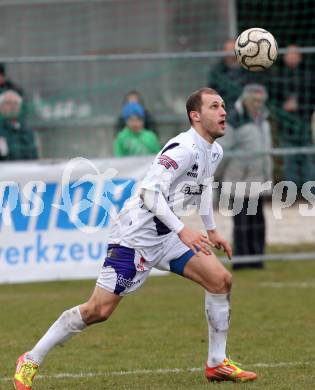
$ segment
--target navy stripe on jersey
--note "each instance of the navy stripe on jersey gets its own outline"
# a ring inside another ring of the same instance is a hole
[[[166,225],[155,216],[154,216],[153,220],[156,226],[156,231],[157,229],[158,236],[169,234],[171,231]]]
[[[179,143],[172,143],[166,147],[162,150],[161,154],[163,154],[167,151],[172,149],[180,145]]]
[[[156,229],[158,236],[169,234],[171,231],[160,219],[155,216],[154,215],[153,220],[156,226]],[[152,213],[152,211],[145,208],[144,204],[143,203],[140,207],[145,209],[147,212]]]

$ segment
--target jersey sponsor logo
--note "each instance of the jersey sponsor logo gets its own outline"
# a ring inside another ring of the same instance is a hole
[[[187,172],[187,176],[188,176],[192,177],[197,178],[198,174],[198,169],[199,167],[197,162],[195,162],[191,168],[191,170]]]
[[[176,170],[177,168],[178,170],[178,164],[172,159],[166,155],[163,154],[158,157],[158,164],[162,165],[167,169],[168,169],[172,167]]]
[[[192,167],[192,171],[198,171],[199,165],[198,167],[198,163],[194,163],[194,165]]]
[[[181,191],[182,192],[186,195],[202,195],[204,186],[203,184],[200,184],[196,186],[192,186],[185,184]]]

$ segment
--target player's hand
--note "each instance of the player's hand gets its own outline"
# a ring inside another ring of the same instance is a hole
[[[232,258],[232,249],[229,243],[215,230],[209,230],[208,232],[208,236],[209,240],[216,249],[223,249],[226,253],[230,261]]]
[[[198,256],[198,251],[200,251],[205,254],[207,255],[211,255],[212,253],[210,249],[213,245],[205,234],[202,233],[191,229],[187,227],[184,227],[178,234],[178,235],[182,242],[186,245]]]

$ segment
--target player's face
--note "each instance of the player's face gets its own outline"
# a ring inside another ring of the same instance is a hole
[[[201,110],[199,114],[199,118],[200,124],[205,132],[214,140],[218,138],[223,136],[225,132],[226,120],[226,116],[225,105],[223,99],[219,95],[215,95],[203,94],[202,99],[202,103]]]

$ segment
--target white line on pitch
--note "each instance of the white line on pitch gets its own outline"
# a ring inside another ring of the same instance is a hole
[[[198,372],[203,371],[203,368],[198,367],[194,368],[186,368],[154,369],[150,369],[123,371],[94,372],[68,373],[62,373],[51,375],[39,375],[35,378],[38,380],[49,379],[66,379],[68,378],[73,379],[80,378],[97,377],[120,376],[132,375],[155,374],[180,373],[187,372]],[[311,362],[279,362],[277,363],[262,363],[248,364],[248,367],[267,368],[276,368],[289,366],[291,367],[307,365],[311,365]],[[0,378],[0,382],[4,382],[11,381],[13,378],[6,377],[1,379]]]
[[[315,288],[315,281],[305,282],[295,281],[291,281],[293,282],[265,282],[259,283],[259,287],[274,288]]]

